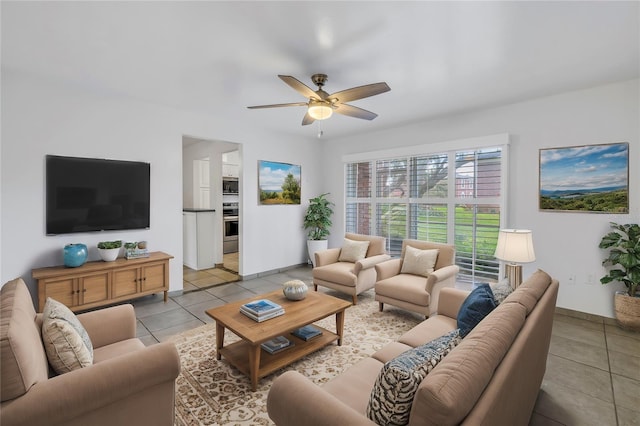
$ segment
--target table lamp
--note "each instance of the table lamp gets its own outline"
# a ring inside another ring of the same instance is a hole
[[[498,240],[494,256],[498,259],[507,262],[505,266],[506,276],[510,284],[513,288],[517,288],[522,282],[522,266],[518,263],[527,263],[535,261],[535,256],[532,239],[532,234],[531,230],[508,229],[501,229],[499,232]]]

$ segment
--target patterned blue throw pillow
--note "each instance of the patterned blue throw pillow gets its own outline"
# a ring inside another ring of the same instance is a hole
[[[420,384],[431,370],[450,352],[454,349],[461,340],[457,329],[424,345],[408,350],[385,364],[379,374],[371,394],[367,409],[367,416],[379,425],[404,425],[408,423],[414,396]]]
[[[497,306],[490,285],[485,283],[480,285],[474,289],[465,300],[460,308],[457,319],[457,325],[460,330],[460,336],[463,338],[487,315]]]

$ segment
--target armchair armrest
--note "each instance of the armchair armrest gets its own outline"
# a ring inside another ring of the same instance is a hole
[[[460,307],[469,294],[469,292],[461,289],[447,287],[441,289],[438,302],[437,309],[438,315],[443,315],[453,319],[457,318]]]
[[[316,266],[323,266],[334,263],[338,262],[338,259],[340,254],[341,248],[330,248],[330,249],[318,251],[315,254]]]
[[[372,256],[359,260],[355,263],[354,270],[354,274],[356,275],[362,270],[369,269],[375,267],[375,265],[391,259],[389,255],[385,254],[376,255]]]
[[[438,269],[429,275],[427,279],[426,289],[431,295],[435,285],[439,283],[443,282],[447,280],[452,280],[452,286],[456,285],[455,284],[455,278],[460,270],[459,266],[455,265],[449,265]]]
[[[397,259],[392,259],[376,264],[375,267],[377,275],[377,280],[379,281],[399,274],[401,270],[401,266],[402,262],[400,258],[395,258]]]
[[[106,345],[136,337],[136,319],[134,309],[131,304],[126,304],[106,308],[77,315],[78,319],[86,330],[91,340],[93,347],[98,348]]]
[[[316,426],[348,425],[352,426],[365,425],[376,425],[373,422],[318,386],[296,371],[287,371],[274,381],[269,391],[267,399],[267,408],[269,416],[278,426],[290,425],[295,426],[302,424]]]
[[[13,425],[31,425],[44,423],[53,425],[64,424],[73,419],[75,420],[93,411],[128,400],[133,395],[143,393],[163,383],[175,381],[180,371],[180,360],[174,344],[166,342],[158,344],[54,377],[50,379],[36,384],[25,394],[19,398],[3,403],[0,422]]]

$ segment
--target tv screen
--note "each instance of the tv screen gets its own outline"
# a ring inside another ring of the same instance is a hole
[[[142,162],[71,157],[46,155],[46,233],[50,235],[83,232],[150,228],[150,164]]]

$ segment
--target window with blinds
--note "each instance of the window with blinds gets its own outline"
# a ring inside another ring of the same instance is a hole
[[[456,248],[456,262],[461,268],[459,278],[473,280],[498,280],[499,264],[493,255],[500,226],[503,158],[501,147],[474,150],[454,151],[442,153],[353,163],[346,163],[346,196],[345,221],[346,231],[386,237],[388,253],[396,257],[400,255],[403,238],[415,239],[454,244]]]

